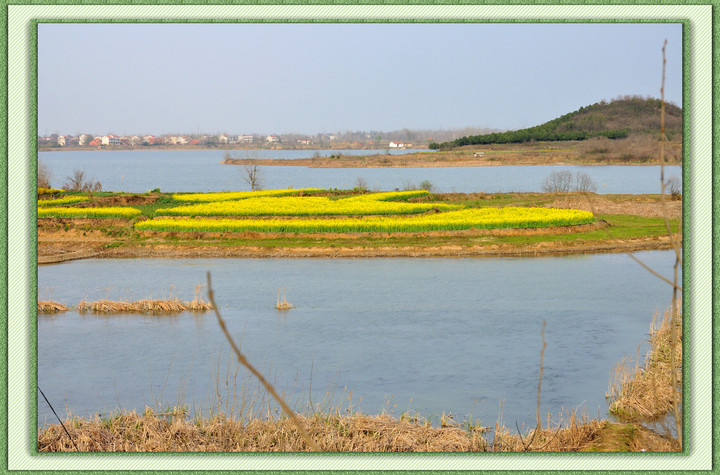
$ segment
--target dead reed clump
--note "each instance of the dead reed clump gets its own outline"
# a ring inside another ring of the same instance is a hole
[[[187,420],[181,417],[167,420],[147,408],[142,416],[133,411],[102,419],[98,417],[92,419],[72,418],[65,421],[71,440],[59,424],[40,429],[38,436],[38,451],[43,452],[76,452],[73,440],[81,452],[298,452],[312,449],[299,434],[295,422],[286,417],[240,420],[217,416],[207,419]],[[435,428],[421,423],[406,420],[398,421],[387,415],[370,416],[360,415],[332,415],[316,414],[308,417],[296,415],[303,427],[323,452],[470,452],[487,451],[488,445],[479,431],[471,431],[458,427]]]
[[[68,307],[64,305],[57,302],[49,301],[38,301],[37,310],[38,314],[52,314],[69,311]]]
[[[99,313],[103,314],[124,313],[168,314],[179,313],[187,311],[197,312],[210,310],[213,308],[208,302],[194,300],[190,302],[174,299],[156,300],[148,299],[133,301],[113,301],[105,299],[90,302],[83,300],[78,304],[77,309],[80,313]]]
[[[59,424],[40,429],[38,436],[38,450],[42,452],[70,452],[76,450],[73,441],[81,452],[299,452],[311,449],[299,432],[295,422],[287,417],[235,419],[220,415],[205,419],[187,420],[181,412],[177,417],[167,418],[147,408],[142,416],[133,411],[102,419],[68,418],[65,423],[72,441]],[[565,411],[560,417],[557,428],[553,427],[552,417],[548,417],[547,427],[538,431],[531,444],[527,444],[533,433],[522,436],[511,433],[504,425],[489,443],[485,429],[455,426],[433,427],[422,420],[396,419],[386,414],[371,416],[359,414],[350,415],[317,413],[310,416],[295,415],[321,452],[423,452],[432,453],[465,452],[562,452],[579,451],[589,448],[606,423],[588,419],[586,414],[579,417],[575,411]]]
[[[283,296],[281,301],[280,296],[280,289],[278,289],[277,300],[276,309],[279,310],[288,310],[294,308],[295,308],[295,306],[289,303],[286,298],[285,293],[285,289],[283,289]]]
[[[585,410],[580,415],[576,409],[570,410],[564,409],[558,414],[556,422],[551,414],[547,415],[545,427],[539,426],[521,436],[520,431],[513,432],[501,423],[496,426],[494,435],[489,451],[496,452],[576,452],[586,450],[598,436],[604,425],[604,421],[589,418]]]
[[[679,361],[682,357],[682,312],[678,311],[674,319],[670,308],[658,323],[659,314],[655,314],[651,327],[648,353],[642,367],[637,360],[633,369],[628,358],[623,359],[618,365],[611,376],[610,387],[606,396],[611,402],[609,408],[610,413],[623,420],[654,421],[664,417],[672,411],[675,404],[681,406],[682,366],[676,364],[673,372],[672,351]]]

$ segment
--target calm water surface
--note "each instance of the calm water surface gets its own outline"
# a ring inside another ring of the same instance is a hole
[[[503,418],[507,426],[534,424],[542,323],[547,322],[541,411],[557,413],[563,407],[585,407],[591,415],[605,416],[608,373],[623,356],[635,356],[639,344],[646,339],[653,313],[668,306],[671,296],[669,287],[622,253],[584,256],[535,258],[341,259],[146,259],[86,260],[38,267],[39,297],[75,306],[81,300],[163,298],[171,292],[190,301],[195,285],[206,282],[206,272],[211,270],[216,297],[228,326],[250,361],[276,384],[299,409],[322,401],[328,392],[334,392],[333,404],[348,404],[367,413],[416,411],[428,418],[451,412],[459,422],[470,416],[488,427],[495,424],[503,401]],[[122,409],[142,411],[145,405],[186,403],[196,410],[211,408],[219,369],[224,382],[229,349],[213,313],[155,317],[136,315],[95,316],[72,313],[38,317],[38,384],[58,409],[82,416]],[[637,253],[650,266],[670,275],[673,258],[671,250]],[[278,288],[287,288],[287,298],[297,308],[281,313],[274,308]],[[38,401],[39,425],[55,420],[44,401]],[[238,383],[255,388],[255,383],[245,370],[239,370]]]
[[[300,167],[261,167],[265,189],[293,188],[329,188],[348,189],[354,187],[360,176],[366,181],[370,189],[391,190],[428,180],[441,192],[542,192],[543,182],[555,170],[581,171],[589,175],[598,185],[597,193],[624,193],[639,194],[660,192],[660,172],[658,166],[498,166],[491,167],[385,168],[354,168],[324,169]],[[238,190],[248,190],[248,185],[242,180],[242,167],[221,164],[226,152],[220,150],[169,151],[119,151],[39,152],[39,158],[52,170],[52,186],[61,187],[76,168],[80,169],[101,183],[105,191],[145,192],[157,188],[169,192],[204,192]],[[308,158],[314,155],[386,153],[384,150],[348,150],[278,151],[256,151],[260,158]],[[681,176],[681,166],[666,167],[666,177]],[[413,150],[391,151],[396,154],[409,153]],[[243,152],[229,152],[242,158]]]

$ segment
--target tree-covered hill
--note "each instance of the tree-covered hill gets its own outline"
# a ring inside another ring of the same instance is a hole
[[[525,129],[463,137],[450,142],[429,144],[431,149],[449,149],[469,145],[512,143],[519,143],[531,141],[550,141],[583,140],[593,137],[606,137],[612,139],[624,138],[634,134],[660,134],[660,115],[661,103],[659,99],[629,96],[609,102],[602,101],[567,114],[540,125]],[[666,103],[665,110],[665,122],[666,134],[669,139],[678,138],[682,133],[682,109],[675,105]]]

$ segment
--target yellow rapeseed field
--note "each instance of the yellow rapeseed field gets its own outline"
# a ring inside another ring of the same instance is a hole
[[[129,207],[109,207],[87,208],[50,207],[49,207],[38,208],[38,217],[74,218],[108,218],[112,217],[123,218],[131,218],[140,215],[141,211],[135,208]]]
[[[334,200],[324,196],[292,197],[270,197],[248,198],[236,201],[222,201],[160,209],[156,210],[156,215],[195,216],[311,216],[334,215],[373,215],[421,213],[432,209],[443,210],[459,209],[461,206],[435,203],[413,203],[389,201],[384,201],[377,199],[367,198],[363,197],[339,199]]]
[[[451,230],[509,228],[528,228],[585,224],[594,221],[593,214],[586,211],[566,209],[507,207],[503,208],[476,208],[406,217],[388,216],[377,216],[352,218],[262,219],[217,219],[195,218],[189,219],[157,218],[135,224],[137,230],[234,232],[243,231],[276,232],[413,232],[433,230]]]
[[[38,200],[38,207],[52,206],[63,205],[75,203],[79,202],[88,201],[90,198],[83,196],[69,196],[65,197],[56,199]]]
[[[227,192],[193,193],[172,194],[173,199],[178,201],[199,202],[214,202],[245,199],[250,198],[277,196],[283,196],[323,191],[322,189],[308,188],[303,189],[283,189],[255,191]]]

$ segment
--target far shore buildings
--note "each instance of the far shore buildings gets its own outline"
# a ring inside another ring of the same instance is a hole
[[[411,146],[411,144],[407,144],[399,141],[390,141],[389,144],[389,148],[405,148]]]
[[[266,137],[266,142],[271,143],[279,143],[280,141],[279,137],[278,137],[274,135],[270,135]]]

